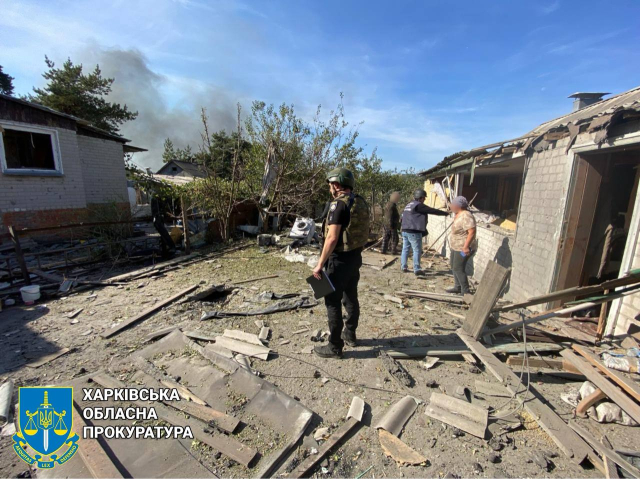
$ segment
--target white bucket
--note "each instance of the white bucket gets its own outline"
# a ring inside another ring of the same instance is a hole
[[[19,289],[22,297],[23,302],[28,305],[30,305],[40,298],[40,285],[31,285],[29,286],[25,286]]]

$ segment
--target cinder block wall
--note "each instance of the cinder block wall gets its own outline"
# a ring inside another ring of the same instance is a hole
[[[80,163],[84,180],[84,190],[87,204],[118,203],[128,202],[128,198],[125,167],[123,156],[123,145],[118,142],[81,135],[77,135],[77,140],[79,151]]]
[[[479,282],[489,261],[495,261],[499,264],[508,268],[512,267],[512,258],[511,247],[514,236],[513,232],[504,229],[494,225],[477,224],[477,234],[478,250],[467,264],[467,273],[475,280]],[[429,218],[428,227],[429,234],[426,241],[429,246],[440,236],[447,226],[451,224],[453,218],[436,216]],[[440,254],[444,255],[449,258],[451,253],[448,240],[449,230],[436,242],[434,249]]]
[[[548,293],[550,291],[562,228],[564,214],[571,174],[571,157],[565,151],[568,141],[568,137],[550,145],[548,149],[532,154],[523,188],[518,217],[515,241],[512,248],[513,264],[510,288],[508,297],[515,301],[523,300],[529,297]]]

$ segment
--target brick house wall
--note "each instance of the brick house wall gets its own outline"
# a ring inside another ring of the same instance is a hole
[[[119,220],[129,213],[125,168],[123,154],[123,142],[79,134],[74,121],[53,114],[3,100],[1,106],[8,106],[0,110],[0,125],[28,128],[38,127],[55,131],[62,174],[45,176],[7,174],[0,171],[0,243],[8,240],[8,225],[12,225],[17,229],[47,227],[88,221],[93,215],[95,208],[105,204],[114,205]],[[39,234],[34,232],[33,237],[65,236],[61,229],[60,233]],[[72,233],[77,236],[80,231],[76,230]]]
[[[565,153],[568,139],[563,139],[549,145],[547,150],[532,153],[523,187],[517,223],[516,233],[493,225],[477,224],[478,251],[467,265],[467,273],[477,281],[481,280],[488,261],[495,261],[503,266],[513,268],[505,297],[513,301],[521,301],[529,297],[548,293],[551,287],[562,226],[570,179],[572,155]],[[430,217],[428,226],[429,234],[428,243],[431,244],[451,222],[451,218],[439,217]],[[436,243],[437,252],[451,256],[444,237]]]
[[[118,203],[128,202],[126,174],[123,158],[123,144],[118,142],[79,134],[77,138],[81,168],[84,181],[84,191],[87,204]]]

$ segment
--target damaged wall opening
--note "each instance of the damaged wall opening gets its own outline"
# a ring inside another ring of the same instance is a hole
[[[583,154],[576,158],[575,172],[566,215],[567,221],[565,238],[560,248],[555,289],[598,284],[609,279],[617,278],[621,271],[623,254],[628,245],[627,240],[640,178],[640,148],[636,148],[608,153]]]
[[[36,130],[38,131],[29,131],[24,129],[4,128],[0,127],[0,133],[2,133],[2,141],[0,147],[0,157],[2,160],[3,171],[12,170],[40,170],[57,171],[55,140],[56,141],[55,135],[51,132]]]

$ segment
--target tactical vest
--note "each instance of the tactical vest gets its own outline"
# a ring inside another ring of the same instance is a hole
[[[350,214],[349,222],[346,227],[343,227],[341,232],[343,241],[341,245],[336,246],[334,252],[348,252],[365,246],[369,239],[370,217],[369,208],[364,198],[356,194],[352,193],[349,195],[343,195],[336,199],[336,201],[341,201],[345,203]],[[325,217],[323,229],[325,239],[328,234],[328,224]]]
[[[414,200],[407,204],[403,211],[402,216],[402,230],[413,230],[422,232],[426,232],[427,219],[427,215],[416,212],[417,205],[423,204],[418,201]]]

